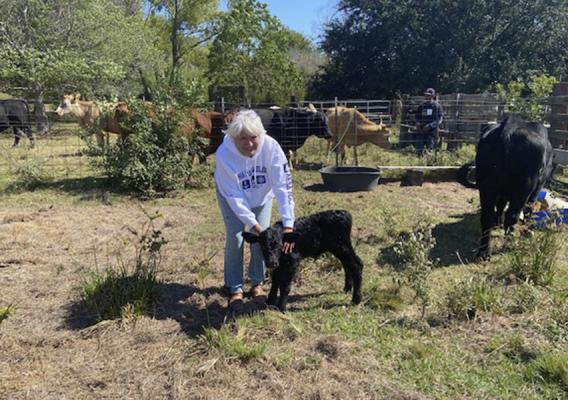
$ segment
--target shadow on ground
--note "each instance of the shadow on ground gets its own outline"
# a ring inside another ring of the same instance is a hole
[[[463,214],[451,216],[458,221],[447,223],[441,223],[435,226],[432,230],[432,235],[437,242],[430,252],[430,259],[437,260],[436,267],[444,267],[457,264],[473,262],[476,254],[479,237],[479,216],[476,214]],[[394,259],[398,258],[395,249],[395,243],[382,249],[377,259],[378,265],[389,264]]]
[[[455,219],[458,219],[454,222],[446,223],[441,223],[435,226],[432,231],[432,235],[436,240],[436,244],[431,252],[431,257],[439,260],[438,266],[444,267],[446,266],[463,263],[468,263],[473,261],[477,251],[480,229],[479,214],[464,214],[450,216]]]
[[[119,188],[119,185],[113,184],[109,179],[102,177],[84,177],[82,178],[68,178],[49,181],[34,182],[23,185],[19,182],[15,182],[8,185],[5,191],[6,194],[14,194],[31,191],[52,190],[66,193],[77,196],[81,201],[89,201],[96,200],[105,202],[109,201],[109,195],[116,195],[131,196],[132,194]]]
[[[163,283],[158,286],[160,298],[151,316],[160,320],[172,319],[179,323],[181,329],[188,337],[195,337],[203,333],[204,328],[210,327],[218,330],[226,321],[260,312],[265,309],[265,305],[260,305],[249,299],[245,300],[243,310],[237,315],[229,315],[227,311],[227,300],[226,293],[222,287],[210,287],[202,289],[195,286],[176,283]],[[70,303],[66,307],[66,312],[63,329],[82,330],[93,326],[100,322],[81,299]],[[326,293],[315,293],[317,294],[293,295],[289,297],[290,311],[304,309],[293,304],[306,299],[321,296]],[[337,306],[349,304],[348,299],[345,304],[337,304]]]
[[[324,167],[324,164],[320,162],[319,163],[313,162],[307,162],[301,161],[295,165],[294,168],[298,170],[318,170]]]

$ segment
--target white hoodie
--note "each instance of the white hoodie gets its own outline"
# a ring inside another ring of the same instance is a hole
[[[223,142],[216,152],[215,180],[218,192],[225,198],[233,212],[248,229],[258,223],[252,209],[261,206],[276,197],[282,221],[284,227],[293,227],[294,221],[294,202],[292,194],[292,179],[287,160],[282,149],[276,140],[265,133],[254,156],[248,157],[240,153],[232,137],[225,135]]]

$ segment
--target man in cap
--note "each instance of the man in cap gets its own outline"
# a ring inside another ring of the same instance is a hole
[[[422,155],[425,149],[432,150],[437,147],[439,139],[439,128],[443,118],[443,108],[436,100],[435,102],[436,93],[433,88],[427,88],[424,93],[425,102],[416,109],[415,116],[416,127],[415,146],[418,153]]]

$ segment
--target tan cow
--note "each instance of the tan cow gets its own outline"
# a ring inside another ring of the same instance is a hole
[[[331,108],[327,110],[328,124],[333,136],[331,140],[334,150],[339,150],[343,164],[345,157],[345,146],[354,147],[355,162],[358,166],[358,161],[356,147],[363,143],[372,143],[384,149],[390,149],[391,145],[388,138],[391,134],[391,130],[385,126],[382,122],[378,124],[371,121],[363,114],[356,109],[339,106],[335,108]]]
[[[81,126],[91,132],[95,133],[98,146],[104,146],[104,132],[114,133],[120,135],[123,139],[127,135],[121,127],[115,116],[116,113],[129,112],[126,103],[117,103],[114,113],[110,114],[103,113],[99,105],[92,101],[82,101],[79,94],[73,95],[64,95],[62,100],[55,112],[60,116],[70,114],[79,120]],[[126,111],[122,110],[126,107]],[[108,135],[107,137],[107,145],[108,143]]]
[[[82,126],[91,131],[95,131],[97,142],[100,146],[104,146],[104,139],[103,132],[119,134],[123,144],[130,133],[120,124],[127,120],[131,113],[127,103],[123,102],[117,102],[112,113],[102,113],[101,109],[95,102],[87,101],[81,101],[79,95],[65,95],[56,112],[60,116],[70,114],[77,118]],[[221,143],[224,136],[222,132],[223,124],[222,114],[217,112],[200,112],[195,108],[176,109],[172,107],[167,111],[173,115],[178,114],[180,118],[180,123],[177,129],[177,133],[191,141],[195,132],[200,136],[209,140],[209,146],[204,150],[205,156],[213,154]],[[145,101],[144,105],[150,119],[156,118],[157,114],[154,104]]]

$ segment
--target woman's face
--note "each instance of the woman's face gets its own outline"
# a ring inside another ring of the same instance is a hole
[[[261,141],[261,135],[250,135],[246,132],[242,132],[235,138],[235,142],[238,149],[243,156],[251,157],[255,155],[258,149],[259,145]]]

